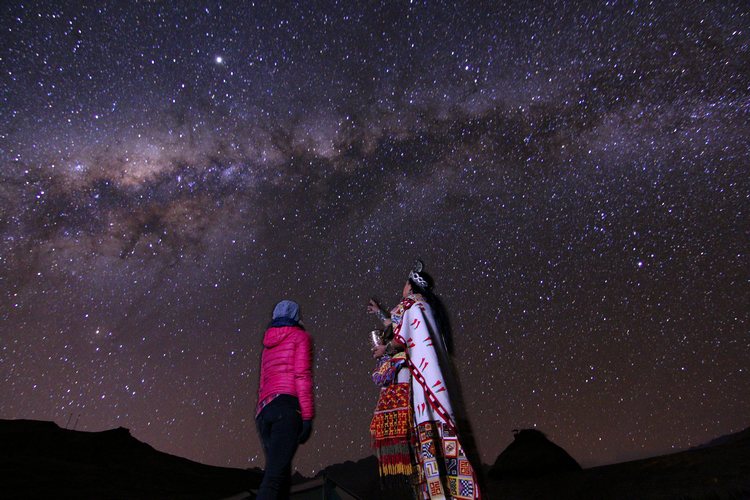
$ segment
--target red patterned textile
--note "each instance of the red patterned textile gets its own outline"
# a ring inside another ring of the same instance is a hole
[[[412,422],[412,417],[410,409],[410,383],[395,383],[382,388],[370,427],[373,447],[378,458],[381,476],[394,475],[400,474],[409,476],[413,473],[413,469],[410,445],[410,433]]]

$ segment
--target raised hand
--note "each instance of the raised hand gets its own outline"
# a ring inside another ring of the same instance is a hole
[[[372,314],[376,314],[378,311],[382,311],[379,305],[374,299],[370,299],[367,308],[368,313]]]

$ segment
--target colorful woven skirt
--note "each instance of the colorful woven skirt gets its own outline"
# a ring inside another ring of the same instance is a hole
[[[410,445],[410,432],[412,425],[412,417],[410,401],[410,383],[394,383],[381,389],[378,401],[370,427],[372,439],[372,444],[379,462],[380,473],[382,477],[392,475],[401,475],[410,476],[414,473]]]
[[[480,498],[475,471],[468,460],[453,428],[441,422],[427,421],[417,425],[414,441],[416,450],[418,486],[418,498],[425,500],[436,499],[456,499],[475,500]]]

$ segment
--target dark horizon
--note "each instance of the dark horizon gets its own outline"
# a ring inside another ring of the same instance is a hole
[[[44,498],[51,496],[142,498],[184,497],[189,498],[250,498],[261,482],[264,473],[260,470],[216,468],[166,454],[138,441],[122,428],[96,433],[63,430],[50,422],[0,420],[0,434],[8,447],[3,479],[4,493],[23,497]],[[750,477],[744,474],[750,461],[750,427],[743,432],[716,440],[709,446],[645,460],[583,470],[564,451],[535,431],[520,432],[514,441],[487,471],[487,481],[483,498],[576,498],[589,497],[617,499],[631,498],[634,493],[644,499],[693,497],[698,498],[744,498],[750,491]],[[381,488],[376,456],[370,456],[359,461],[331,465],[325,469],[324,481],[329,488],[342,488],[361,500],[382,498],[387,495]],[[322,485],[317,479],[295,475],[294,482],[307,491]]]
[[[78,429],[96,431],[123,426],[159,450],[207,464],[246,468],[264,465],[253,421],[261,336],[276,300],[295,298],[315,343],[316,417],[312,438],[294,461],[308,476],[328,464],[370,455],[369,422],[376,399],[367,333],[378,324],[364,309],[371,296],[392,307],[415,259],[422,258],[452,319],[456,367],[482,459],[489,464],[512,439],[512,429],[538,427],[584,466],[683,449],[747,427],[750,408],[750,264],[747,245],[750,235],[750,130],[750,10],[746,2],[728,1],[710,5],[552,2],[473,2],[467,6],[444,2],[312,2],[293,8],[270,3],[210,2],[181,7],[158,3],[85,5],[6,2],[0,7],[0,297],[0,417],[54,420],[61,426],[81,413]]]
[[[604,464],[597,464],[589,466],[580,464],[583,470],[589,470],[600,467],[605,467],[624,464],[643,460],[656,459],[686,452],[719,446],[728,442],[733,442],[750,433],[750,426],[739,431],[715,437],[703,443],[683,449],[674,449],[652,455],[635,457]],[[202,465],[217,467],[228,467],[224,465],[210,464],[195,461],[189,458],[171,454],[147,442],[139,440],[128,428],[124,426],[96,431],[87,431],[61,426],[53,421],[17,418],[19,419],[0,419],[4,423],[16,422],[25,424],[30,428],[36,425],[45,425],[49,423],[56,425],[60,432],[68,431],[104,435],[124,430],[134,439],[160,453],[178,458],[183,458]],[[369,460],[376,461],[376,455],[372,452],[361,457],[329,463],[313,474],[309,475],[304,474],[293,466],[293,475],[307,479],[313,479],[326,468],[343,465],[349,462],[355,463]],[[263,470],[263,467],[253,466],[255,467],[233,467],[238,470]],[[485,468],[491,468],[496,457],[479,465]],[[38,436],[35,436],[35,441],[39,440]]]

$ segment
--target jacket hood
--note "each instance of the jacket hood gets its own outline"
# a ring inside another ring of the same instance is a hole
[[[288,336],[297,331],[304,330],[299,326],[281,326],[277,327],[271,327],[267,329],[264,335],[263,344],[266,348],[272,348],[284,341]]]
[[[300,318],[300,310],[299,305],[295,302],[291,300],[283,300],[277,303],[273,311],[273,315],[272,316],[274,320],[281,318],[287,318],[293,321],[298,322]]]

